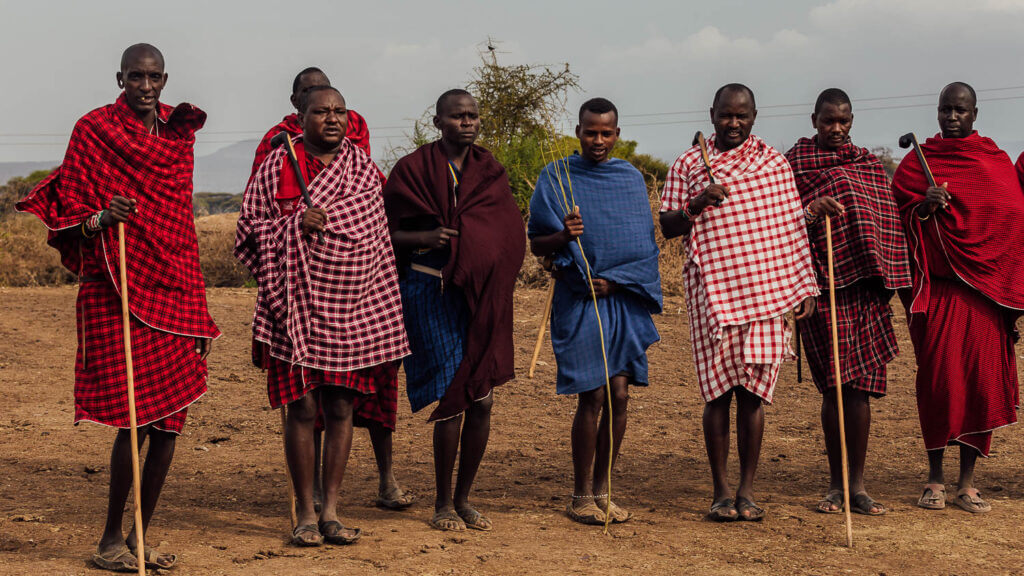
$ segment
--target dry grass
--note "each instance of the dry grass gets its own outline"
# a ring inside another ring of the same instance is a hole
[[[0,286],[47,286],[74,282],[75,277],[61,266],[57,252],[45,244],[46,229],[36,218],[25,214],[12,214],[0,220]],[[232,255],[237,213],[226,213],[196,218],[196,224],[201,264],[207,286],[224,287],[240,287],[252,282],[248,271],[236,261]],[[665,241],[656,222],[657,243],[661,249],[660,263],[663,289],[666,295],[682,295],[682,275],[683,249],[680,240]],[[524,261],[517,285],[525,287],[546,287],[548,277],[536,259],[528,253]],[[652,217],[656,219],[659,201],[656,193],[651,194]]]

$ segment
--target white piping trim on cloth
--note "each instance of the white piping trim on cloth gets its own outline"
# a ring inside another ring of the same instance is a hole
[[[926,448],[926,452],[929,452],[937,450],[944,450],[952,445],[964,446],[975,449],[982,458],[990,458],[990,456],[984,454],[976,447],[960,440],[964,436],[989,433],[999,429],[1017,424],[1017,422],[1012,422],[991,429],[980,431],[964,433],[955,438],[949,440],[945,446],[931,449]],[[1015,406],[1015,410],[1020,408],[1019,406]]]
[[[441,422],[453,419],[462,415],[465,413],[465,410],[449,417],[430,421],[427,422]],[[488,394],[480,398],[473,401],[475,403],[485,400],[493,395],[493,388]]]
[[[940,246],[950,268],[962,282],[987,299],[1002,307],[1013,310],[1022,310],[1001,303],[989,297],[981,291],[964,279],[960,272],[955,267],[950,259],[941,233],[941,229],[939,229],[936,221],[935,227]]]
[[[207,393],[204,391],[203,393],[183,407],[175,411],[143,423],[137,423],[136,427],[142,427],[164,419],[174,415],[188,408],[204,396]],[[91,418],[81,418],[74,422],[75,427],[82,422],[87,422],[92,423],[109,428],[115,428],[119,430],[126,430],[130,428],[126,427],[124,428],[101,422]],[[154,426],[156,429],[177,435],[181,433],[164,429]],[[210,378],[207,375],[206,384]]]

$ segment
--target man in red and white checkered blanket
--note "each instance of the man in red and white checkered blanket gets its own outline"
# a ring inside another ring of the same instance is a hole
[[[710,114],[716,133],[708,142],[712,184],[699,147],[695,146],[679,157],[668,174],[662,197],[661,224],[666,238],[684,236],[687,259],[683,270],[693,349],[700,390],[706,404],[703,418],[704,434],[714,482],[714,496],[710,517],[719,521],[763,519],[764,511],[753,501],[753,483],[759,456],[764,424],[763,403],[770,403],[781,363],[793,354],[790,349],[791,330],[783,315],[794,308],[798,319],[812,313],[817,292],[800,198],[789,164],[781,154],[750,133],[757,115],[753,92],[742,84],[728,84],[717,91]],[[729,413],[732,396],[737,399],[737,426],[741,480],[734,499],[731,495],[726,468],[729,445]]]
[[[208,312],[191,203],[195,132],[203,126],[207,114],[186,102],[173,108],[158,101],[167,78],[162,53],[150,44],[137,44],[125,50],[116,80],[124,91],[115,103],[90,111],[76,124],[62,165],[17,205],[18,210],[36,214],[49,229],[48,243],[60,251],[62,263],[79,277],[80,285],[77,302],[78,348],[75,364],[75,422],[88,421],[119,428],[112,450],[107,521],[92,563],[107,570],[135,571],[137,566],[135,528],[126,538],[122,531],[122,518],[133,475],[127,388],[127,370],[123,337],[117,223],[124,223],[136,413],[140,440],[149,440],[141,481],[143,528],[148,527],[172,461],[177,436],[182,432],[189,406],[207,392],[207,353],[219,332]],[[147,548],[145,566],[170,569],[177,557]]]
[[[264,345],[268,368],[268,393],[272,407],[288,406],[285,435],[286,455],[297,500],[298,520],[291,538],[296,545],[347,544],[359,539],[360,530],[344,527],[338,519],[337,506],[339,491],[351,444],[354,415],[381,422],[394,429],[397,406],[397,361],[409,353],[403,319],[395,265],[377,170],[370,158],[346,138],[346,102],[337,90],[326,85],[310,88],[300,99],[299,118],[304,130],[295,147],[300,173],[293,168],[285,145],[269,154],[246,191],[238,223],[235,256],[251,270],[259,286],[253,326],[254,340]],[[317,395],[325,418],[326,434],[323,449],[323,502],[318,516],[313,504],[314,452],[313,445]],[[308,184],[312,208],[305,205],[298,182],[299,173]]]

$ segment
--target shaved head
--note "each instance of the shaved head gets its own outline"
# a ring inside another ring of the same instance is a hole
[[[944,95],[949,91],[965,91],[970,95],[970,99],[973,107],[977,107],[977,96],[973,87],[966,83],[957,81],[946,85],[940,93],[940,102]]]
[[[125,73],[129,66],[134,62],[140,59],[148,56],[152,57],[159,62],[160,67],[164,68],[164,58],[160,50],[151,44],[143,43],[139,43],[129,47],[123,52],[120,64],[120,70]]]

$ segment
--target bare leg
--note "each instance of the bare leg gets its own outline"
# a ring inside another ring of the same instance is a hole
[[[613,408],[612,414],[614,443],[612,449],[612,466],[614,467],[627,426],[628,390],[628,378],[624,376],[617,376],[611,379]],[[596,447],[593,477],[593,493],[598,494],[607,494],[609,449],[608,412],[607,402],[605,401],[602,406],[603,410],[596,438]]]
[[[705,443],[711,469],[714,488],[714,501],[719,501],[731,495],[727,474],[727,462],[729,450],[729,411],[733,393],[729,391],[716,399],[705,404],[703,416],[703,428]]]
[[[493,393],[483,399],[473,403],[466,411],[461,437],[461,446],[458,475],[454,495],[454,505],[457,512],[468,524],[473,524],[482,529],[491,529],[490,521],[474,510],[470,505],[468,500],[470,492],[488,443],[490,428],[490,417],[493,404]]]
[[[102,556],[118,550],[125,544],[125,539],[122,522],[125,505],[133,483],[131,443],[130,430],[121,428],[117,433],[112,448],[110,460],[110,482],[108,496],[108,505],[106,522],[98,547],[98,551]],[[144,441],[148,427],[138,428],[140,448]]]
[[[743,389],[737,389],[737,446],[740,459],[740,482],[737,492],[737,497],[742,497],[753,501],[753,485],[759,460],[764,427],[764,412],[761,398]]]
[[[393,434],[391,430],[378,423],[373,423],[368,426],[368,431],[373,449],[375,458],[379,473],[379,484],[378,493],[380,497],[392,500],[401,500],[405,495],[395,479],[393,468]]]
[[[176,434],[152,428],[147,435],[149,439],[149,447],[142,472],[141,502],[143,525],[143,533],[146,534],[169,470],[172,461],[176,443]],[[130,549],[135,550],[137,543],[134,524],[125,540]],[[159,554],[158,563],[164,565],[168,565],[174,562],[174,554]]]
[[[454,513],[454,508],[452,488],[452,478],[458,451],[463,414],[445,420],[435,422],[433,438],[436,492],[435,501],[435,513],[448,512]]]
[[[967,491],[971,495],[976,494],[977,490],[974,486],[974,477],[976,462],[979,454],[976,448],[965,445],[960,445],[960,467],[958,485],[959,489]]]
[[[314,425],[317,413],[317,405],[314,394],[308,394],[288,405],[285,433],[285,453],[296,497],[297,525],[303,526],[317,523],[317,516],[313,502],[313,489],[315,461],[314,442]]]
[[[934,491],[943,488],[944,484],[944,473],[943,469],[944,449],[938,449],[936,450],[928,450],[927,453],[929,464],[929,473],[926,487],[932,487]]]
[[[352,440],[353,394],[347,389],[336,387],[321,387],[319,391],[325,422],[325,430],[323,458],[324,499],[320,515],[320,522],[338,521],[337,511],[339,494],[350,452]],[[354,537],[358,532],[354,529],[347,528],[341,534],[347,537]]]
[[[313,437],[314,462],[313,475],[313,496],[314,508],[318,513],[322,507],[323,500],[322,459],[322,443],[324,431],[315,427],[314,426]]]
[[[597,441],[597,434],[601,412],[605,402],[605,390],[603,386],[590,391],[578,394],[578,403],[572,426],[571,438],[574,478],[574,484],[573,495],[578,496],[593,496],[593,466]]]

